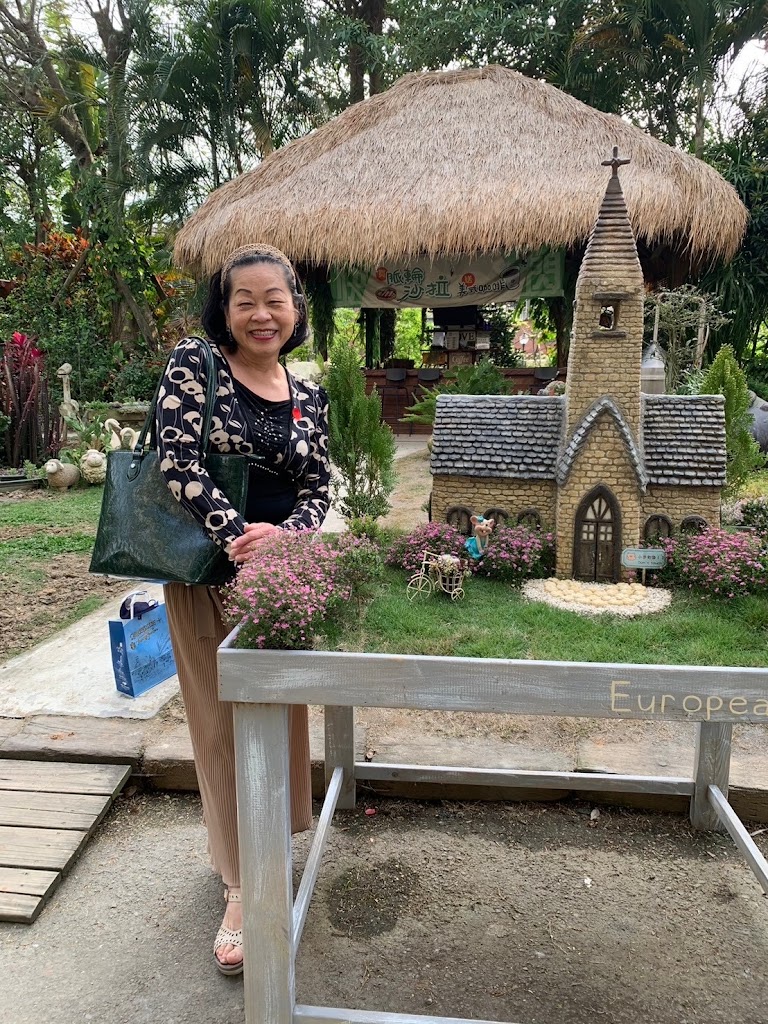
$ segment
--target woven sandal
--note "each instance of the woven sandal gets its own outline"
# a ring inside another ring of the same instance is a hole
[[[233,964],[223,963],[216,954],[218,949],[226,945],[231,945],[239,949],[243,949],[243,936],[242,929],[232,930],[222,925],[217,934],[214,945],[213,955],[216,966],[221,973],[227,975],[240,975],[243,971],[243,961]],[[241,893],[227,890],[225,896],[226,902],[241,902]]]

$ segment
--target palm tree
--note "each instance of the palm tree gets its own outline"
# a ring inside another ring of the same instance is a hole
[[[247,169],[271,151],[325,119],[325,109],[313,88],[312,69],[315,39],[302,0],[287,3],[278,10],[270,0],[190,0],[182,9],[181,26],[156,42],[154,51],[147,54],[141,68],[144,81],[139,149],[155,201],[177,198],[167,212],[181,216],[190,202],[199,202],[208,191]]]
[[[696,156],[703,156],[708,108],[729,64],[749,40],[765,33],[768,26],[768,2],[744,3],[733,0],[620,0],[608,5],[597,3],[574,41],[573,60],[575,66],[589,54],[599,53],[620,68],[627,84],[627,99],[633,104],[622,112],[631,112],[645,121],[648,129],[671,144],[690,143]]]

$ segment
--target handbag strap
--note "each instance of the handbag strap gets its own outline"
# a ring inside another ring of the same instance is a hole
[[[199,457],[200,464],[204,465],[210,435],[217,384],[217,373],[213,353],[207,339],[199,336],[190,336],[188,340],[197,341],[202,350],[206,369],[206,394],[200,438]],[[175,353],[171,351],[149,407],[147,416],[133,451],[133,458],[130,465],[129,477],[133,479],[138,473],[141,461],[147,451],[157,448],[156,411],[160,391],[164,378]]]

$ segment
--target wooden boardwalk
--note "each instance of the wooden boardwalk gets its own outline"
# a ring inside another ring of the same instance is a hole
[[[81,851],[130,775],[131,766],[47,762],[0,759],[0,921],[32,923]]]

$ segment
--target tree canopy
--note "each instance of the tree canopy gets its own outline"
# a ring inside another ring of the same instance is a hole
[[[766,170],[768,163],[768,101],[764,76],[738,91],[730,68],[749,41],[767,38],[768,0],[512,0],[270,0],[81,0],[0,0],[0,228],[3,232],[1,275],[17,286],[14,302],[0,300],[0,326],[34,335],[52,331],[54,309],[81,308],[84,281],[95,297],[100,314],[83,320],[83,331],[100,350],[104,397],[111,397],[109,382],[128,356],[152,360],[194,308],[194,286],[171,271],[169,253],[175,231],[211,190],[258,163],[273,150],[307,133],[352,103],[385,89],[406,72],[499,63],[549,83],[601,110],[622,115],[664,141],[712,163],[733,184],[753,214],[743,250],[726,266],[707,269],[703,287],[717,294],[730,322],[711,338],[712,354],[724,340],[755,367],[764,364],[768,312]],[[50,264],[66,248],[60,237],[78,232],[75,264]],[[55,280],[46,317],[40,314],[40,288]]]

